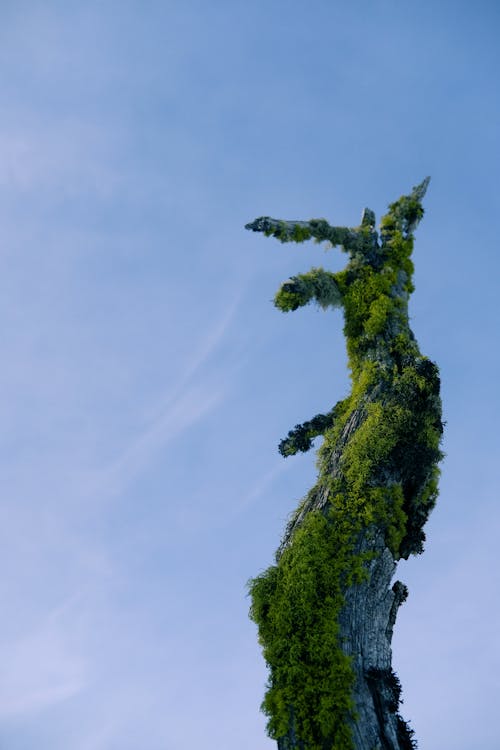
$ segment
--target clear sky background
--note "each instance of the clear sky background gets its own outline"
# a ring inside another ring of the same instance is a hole
[[[413,724],[422,750],[498,750],[500,733],[496,721],[500,684],[498,535],[499,315],[499,6],[497,2],[366,0],[361,1],[135,0],[1,0],[0,17],[0,714],[0,750],[252,750],[272,748],[259,707],[267,674],[247,611],[246,580],[270,564],[288,515],[315,480],[315,453],[283,460],[275,447],[290,428],[346,396],[349,388],[340,314],[309,309],[283,316],[270,303],[280,281],[315,264],[340,269],[346,258],[315,245],[287,246],[243,230],[244,224],[262,214],[285,218],[324,217],[336,224],[357,225],[365,205],[378,213],[430,173],[432,179],[415,245],[416,291],[411,303],[412,324],[421,349],[441,366],[446,429],[441,499],[428,525],[426,553],[400,566],[398,576],[410,586],[410,598],[400,611],[394,639],[394,665],[404,685],[404,714]]]

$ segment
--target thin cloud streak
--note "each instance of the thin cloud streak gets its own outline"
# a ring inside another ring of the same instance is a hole
[[[186,383],[209,359],[223,340],[234,318],[243,297],[243,287],[229,305],[227,310],[220,320],[205,337],[197,352],[194,355],[187,368],[181,381],[182,384]]]
[[[74,612],[67,612],[68,607],[72,608],[75,597],[71,597],[63,606],[45,616],[37,627],[27,634],[13,640],[2,639],[0,653],[2,668],[0,676],[0,718],[10,718],[28,715],[64,701],[79,693],[87,684],[87,672],[83,658],[72,643],[68,628],[74,629]]]
[[[233,320],[242,296],[241,292],[233,301],[228,310],[205,337],[177,383],[165,399],[156,406],[155,413],[146,429],[132,438],[116,459],[103,469],[97,472],[87,488],[92,494],[103,495],[115,495],[124,489],[150,462],[159,451],[170,441],[192,426],[221,403],[228,388],[220,377],[217,386],[193,383],[189,384],[199,370],[206,364],[224,339]]]
[[[274,465],[251,489],[245,496],[234,510],[234,514],[237,515],[243,512],[249,507],[260,499],[268,490],[279,476],[291,468],[291,463],[283,460]]]
[[[111,167],[110,160],[102,159],[111,144],[104,142],[102,133],[93,126],[82,119],[72,118],[65,123],[57,122],[48,129],[41,125],[35,129],[0,132],[0,188],[22,192],[30,192],[36,190],[63,191],[63,195],[78,194],[91,189],[94,195],[109,198],[123,182],[121,175]]]
[[[93,494],[115,495],[120,492],[142,471],[165,444],[179,435],[198,421],[222,401],[224,394],[223,390],[214,391],[210,389],[191,387],[185,391],[179,399],[156,418],[149,427],[131,442],[113,462],[97,474],[92,483],[93,489],[89,488]]]

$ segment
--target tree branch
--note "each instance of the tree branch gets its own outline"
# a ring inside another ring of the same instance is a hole
[[[260,217],[245,225],[246,229],[258,232],[262,232],[267,236],[272,236],[283,242],[303,242],[312,238],[319,242],[328,241],[334,246],[339,246],[347,251],[358,250],[362,237],[360,231],[352,228],[344,227],[333,227],[324,219],[312,219],[308,221],[286,221],[274,219],[270,217]]]
[[[424,214],[424,210],[421,203],[430,181],[430,177],[426,177],[419,185],[415,186],[409,195],[403,196],[389,206],[389,212],[382,218],[381,225],[382,238],[383,242],[387,241],[395,231],[401,231],[406,238],[412,236]]]
[[[312,446],[313,439],[320,435],[324,434],[326,430],[333,426],[335,415],[335,409],[332,410],[326,414],[318,414],[312,419],[301,424],[297,424],[294,429],[289,431],[287,437],[282,440],[279,445],[279,451],[283,457],[294,455],[298,452],[307,452]]]
[[[331,307],[339,307],[341,303],[341,294],[336,281],[335,274],[320,268],[314,268],[307,273],[294,276],[282,283],[275,297],[275,306],[284,312],[296,310],[314,300],[324,309]]]

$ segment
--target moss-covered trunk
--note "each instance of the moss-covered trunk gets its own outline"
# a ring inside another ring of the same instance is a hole
[[[247,226],[286,241],[301,242],[311,237],[340,245],[351,256],[345,271],[334,274],[319,268],[285,281],[275,297],[276,307],[288,312],[314,300],[324,307],[341,306],[344,311],[346,337],[353,387],[350,395],[326,413],[295,427],[279,445],[284,456],[308,449],[316,435],[325,435],[319,452],[319,480],[290,519],[274,565],[251,582],[251,615],[259,627],[259,637],[269,669],[269,682],[262,708],[269,718],[268,731],[282,750],[410,750],[414,745],[412,734],[398,712],[400,686],[391,666],[391,639],[397,611],[407,592],[402,583],[391,584],[398,559],[423,551],[423,526],[436,499],[442,425],[437,367],[420,353],[408,323],[408,299],[411,291],[413,232],[423,213],[421,202],[428,180],[390,206],[389,213],[382,219],[380,237],[374,228],[374,213],[365,209],[360,227],[353,229],[329,226],[326,221],[284,222],[264,217]]]

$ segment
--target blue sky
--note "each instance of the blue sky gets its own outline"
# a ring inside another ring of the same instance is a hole
[[[378,212],[428,174],[433,176],[416,242],[416,291],[411,304],[412,325],[423,351],[441,366],[446,429],[441,498],[428,526],[426,553],[400,566],[399,577],[410,586],[410,598],[400,612],[394,640],[394,665],[404,685],[405,709],[425,750],[497,750],[499,735],[494,723],[500,678],[497,487],[500,355],[498,345],[499,63],[497,2],[312,1],[307,4],[230,0],[44,2],[3,0],[0,29],[0,428],[0,747],[10,750],[162,750],[271,748],[259,709],[266,676],[253,625],[247,618],[246,581],[270,563],[288,514],[315,480],[314,454],[282,460],[275,446],[294,424],[330,407],[348,391],[341,316],[312,309],[282,316],[270,303],[280,281],[315,264],[340,269],[344,258],[315,246],[286,246],[244,231],[243,225],[262,213],[282,218],[327,217],[332,223],[356,225],[365,205]]]

